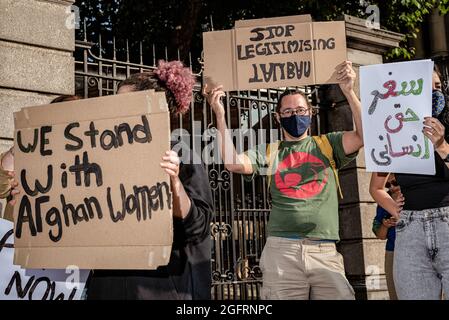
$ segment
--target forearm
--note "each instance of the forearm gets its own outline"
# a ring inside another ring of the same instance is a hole
[[[381,189],[371,189],[370,192],[371,195],[377,204],[383,208],[389,213],[392,215],[398,216],[400,213],[400,208],[398,204],[394,200],[385,190]]]
[[[352,89],[350,92],[348,92],[344,93],[347,100],[351,109],[354,122],[354,131],[360,140],[361,147],[363,144],[363,130],[362,126],[361,109],[361,103],[356,94]]]
[[[245,170],[244,159],[242,159],[241,155],[237,154],[236,150],[234,145],[228,128],[226,122],[224,115],[217,118],[218,142],[221,153],[222,158],[225,165],[226,169],[232,172],[240,173],[244,173]]]
[[[346,97],[351,109],[353,117],[354,123],[354,130],[344,132],[343,139],[343,147],[346,155],[352,154],[360,149],[363,145],[363,137],[361,117],[361,107],[360,102],[353,90],[348,91],[343,91]]]
[[[449,154],[449,144],[445,141],[436,149],[435,150],[438,154],[444,161]],[[446,165],[449,169],[449,162],[445,162]]]
[[[183,184],[182,186],[181,180],[177,177],[171,178],[171,182],[173,201],[173,215],[178,218],[185,219],[189,212],[192,204],[190,199],[185,190]]]

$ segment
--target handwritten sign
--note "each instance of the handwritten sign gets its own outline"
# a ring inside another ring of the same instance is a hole
[[[338,83],[336,71],[337,65],[346,60],[346,39],[344,22],[312,22],[302,16],[294,16],[287,19],[277,18],[250,20],[245,23],[236,23],[235,29],[203,33],[204,57],[204,81],[212,87],[220,84],[228,91],[317,84]]]
[[[69,264],[84,269],[153,269],[168,263],[171,250],[172,234],[171,194],[168,176],[159,166],[162,155],[169,149],[169,116],[164,92],[145,91],[141,92],[27,108],[15,114],[15,167],[23,192],[14,209],[16,246],[15,263],[27,268],[64,268]]]
[[[0,219],[0,300],[80,300],[89,272],[90,271],[77,269],[69,270],[43,270],[21,269],[20,267],[13,265],[14,247],[13,223],[4,219]]]
[[[416,174],[435,174],[434,152],[432,142],[422,134],[424,117],[431,115],[433,61],[428,60],[365,66],[360,67],[360,83],[361,99],[363,108],[362,115],[365,146],[365,155],[367,171],[376,172],[411,173]]]

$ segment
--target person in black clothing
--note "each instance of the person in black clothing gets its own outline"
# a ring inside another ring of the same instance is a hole
[[[397,220],[396,227],[396,238],[394,254],[394,282],[399,300],[415,300],[419,299],[430,300],[440,300],[442,290],[445,298],[449,299],[449,146],[448,142],[449,123],[445,120],[448,109],[447,101],[442,113],[438,101],[444,104],[445,97],[441,91],[441,77],[437,70],[434,72],[433,89],[433,117],[425,118],[423,132],[434,146],[436,175],[403,174],[395,173],[396,180],[404,197],[402,201],[396,202],[384,189],[385,184],[388,174],[374,173],[371,178],[370,192],[377,203],[385,209]]]
[[[213,213],[212,197],[206,171],[202,164],[181,163],[178,154],[173,151],[167,151],[163,157],[160,165],[170,176],[173,199],[174,238],[169,265],[153,270],[94,270],[88,284],[87,295],[88,300],[107,299],[180,299],[186,300],[197,299],[207,300],[211,298],[211,249],[210,224]],[[165,92],[171,116],[186,112],[189,108],[191,100],[194,78],[190,70],[177,61],[168,62],[160,61],[157,69],[151,72],[134,74],[119,85],[118,94],[136,91],[152,89]]]

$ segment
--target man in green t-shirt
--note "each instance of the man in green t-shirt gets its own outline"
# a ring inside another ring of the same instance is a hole
[[[344,61],[338,68],[338,78],[340,87],[350,105],[355,125],[355,131],[327,133],[323,140],[316,140],[308,135],[312,114],[312,108],[304,93],[298,90],[286,90],[279,98],[275,116],[283,131],[284,140],[269,146],[261,145],[244,153],[237,154],[226,124],[224,108],[220,98],[225,95],[220,86],[206,93],[207,87],[203,91],[216,116],[220,149],[227,170],[253,177],[258,174],[269,174],[272,209],[268,226],[267,242],[262,253],[260,264],[263,274],[262,299],[354,299],[354,291],[345,276],[343,258],[336,250],[335,243],[339,240],[337,179],[334,169],[339,169],[354,159],[363,144],[360,103],[354,91],[355,74],[350,61]],[[330,157],[319,142],[327,139],[332,149]]]

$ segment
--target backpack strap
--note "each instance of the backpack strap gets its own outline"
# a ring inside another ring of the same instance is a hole
[[[313,136],[313,138],[318,146],[320,150],[330,163],[332,170],[333,170],[337,186],[341,199],[343,199],[343,196],[341,188],[338,174],[338,170],[333,155],[333,149],[326,135],[323,135],[319,136]]]

